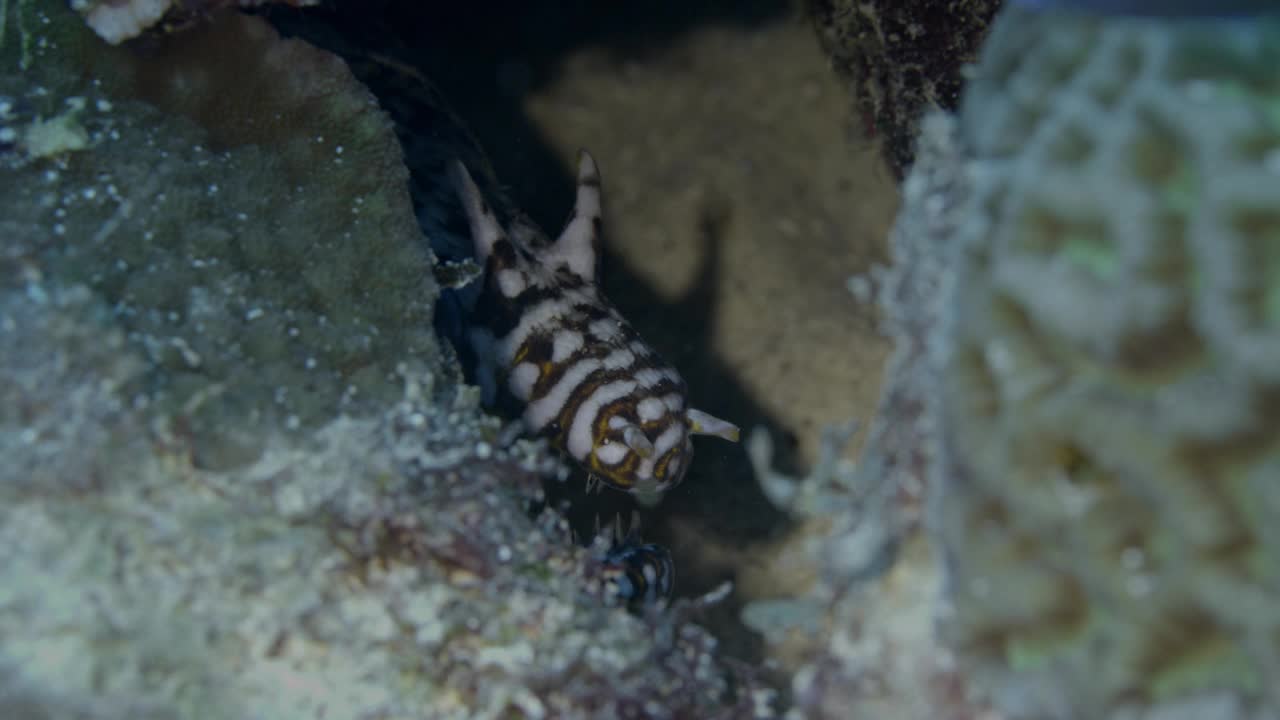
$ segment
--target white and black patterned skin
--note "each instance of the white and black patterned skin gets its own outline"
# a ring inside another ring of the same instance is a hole
[[[640,542],[637,536],[631,535],[616,544],[602,560],[602,577],[609,588],[615,601],[625,605],[633,612],[668,601],[673,591],[675,576],[675,568],[669,551],[661,545]]]
[[[687,406],[685,381],[643,341],[600,291],[596,283],[600,253],[601,189],[596,163],[588,153],[580,151],[576,203],[563,233],[553,241],[526,220],[518,218],[504,231],[461,162],[454,167],[454,180],[469,220],[476,260],[485,269],[469,338],[479,361],[477,376],[486,403],[495,402],[500,384],[523,405],[523,420],[530,430],[543,434],[602,482],[619,489],[650,497],[681,482],[692,458],[691,434],[711,434],[736,442],[739,430],[733,425]]]

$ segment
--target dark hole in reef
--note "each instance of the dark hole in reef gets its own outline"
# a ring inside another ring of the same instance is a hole
[[[305,11],[274,7],[264,13],[288,34],[300,34],[320,44],[394,55],[423,73],[479,141],[514,204],[550,233],[557,234],[572,202],[574,181],[563,159],[544,140],[522,109],[525,95],[554,79],[564,55],[586,44],[611,48],[620,63],[663,50],[686,34],[709,24],[753,26],[791,18],[792,5],[776,0],[715,0],[697,3],[611,4],[591,0],[430,4],[398,0],[376,0]],[[637,511],[644,540],[667,544],[676,563],[676,597],[693,597],[709,591],[729,577],[724,570],[702,574],[689,571],[698,564],[686,561],[701,550],[675,541],[672,518],[691,520],[714,542],[738,549],[779,535],[788,522],[762,495],[743,447],[712,438],[695,440],[695,460],[683,483],[656,508],[640,509],[628,495],[608,488],[587,494],[580,470],[565,483],[547,482],[548,503],[566,507],[576,535],[584,541],[592,536],[597,520],[603,524],[619,516],[625,525]],[[795,441],[787,442],[786,432],[746,390],[708,344],[713,332],[716,254],[721,243],[730,241],[715,211],[707,211],[700,234],[707,247],[703,268],[688,297],[669,304],[606,248],[603,261],[605,293],[651,345],[684,376],[691,390],[690,404],[738,424],[745,433],[762,425],[780,440],[774,464],[785,472],[796,473]],[[698,619],[718,637],[725,654],[756,665],[763,659],[763,641],[740,622],[741,601],[733,595]]]

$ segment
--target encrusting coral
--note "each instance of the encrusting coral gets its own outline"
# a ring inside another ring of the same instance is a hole
[[[298,41],[282,41],[261,21],[231,13],[212,23],[138,51],[106,48],[89,35],[54,23],[60,55],[102,73],[91,83],[78,85],[46,56],[25,73],[0,78],[0,93],[12,99],[14,126],[49,124],[55,120],[79,140],[58,153],[47,141],[34,156],[22,141],[5,161],[9,168],[4,219],[8,237],[29,238],[34,259],[51,275],[88,284],[110,303],[133,341],[145,347],[155,366],[143,379],[150,401],[181,414],[196,440],[197,461],[204,467],[224,467],[252,459],[260,429],[283,424],[301,431],[334,414],[386,406],[400,391],[388,378],[403,357],[431,358],[439,353],[431,327],[434,292],[428,253],[412,214],[397,142],[372,98],[334,57]]]
[[[826,435],[824,459],[800,482],[780,476],[769,468],[770,451],[764,435],[756,434],[747,446],[768,497],[801,521],[789,562],[813,565],[819,582],[801,597],[750,604],[743,620],[767,635],[773,655],[785,661],[792,675],[790,719],[868,717],[888,720],[971,720],[997,717],[977,688],[971,687],[969,667],[959,662],[936,632],[937,616],[947,596],[937,550],[929,541],[924,519],[933,492],[929,476],[937,437],[933,412],[940,371],[931,360],[944,308],[942,291],[951,269],[946,250],[962,219],[960,211],[969,190],[951,116],[938,113],[926,117],[915,164],[903,185],[904,203],[891,237],[892,265],[849,284],[859,295],[869,284],[885,315],[885,330],[895,343],[876,415],[871,421],[865,448],[856,465],[836,461],[853,427]]]
[[[531,520],[524,505],[537,492],[546,458],[532,446],[498,447],[486,440],[497,428],[478,412],[475,393],[421,368],[403,367],[404,398],[379,417],[336,418],[303,441],[276,433],[255,463],[225,473],[195,469],[183,440],[152,430],[153,416],[121,392],[148,364],[111,322],[110,310],[84,286],[64,289],[29,278],[25,287],[0,293],[4,324],[2,448],[8,460],[0,480],[0,627],[3,631],[0,713],[7,717],[78,716],[93,718],[178,717],[222,718],[396,717],[712,717],[725,712],[726,680],[714,657],[714,640],[695,626],[670,618],[647,621],[605,608],[591,592],[588,552],[573,549],[563,520],[551,512]]]

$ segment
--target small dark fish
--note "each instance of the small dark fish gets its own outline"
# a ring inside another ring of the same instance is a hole
[[[652,543],[640,543],[637,535],[633,533],[609,550],[602,561],[604,582],[611,590],[612,597],[635,613],[670,598],[674,585],[675,569],[669,551],[663,546]]]

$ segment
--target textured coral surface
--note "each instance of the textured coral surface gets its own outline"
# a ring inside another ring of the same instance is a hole
[[[881,137],[886,161],[900,179],[914,160],[920,118],[931,109],[955,110],[959,100],[963,66],[973,61],[992,18],[1001,5],[1000,0],[807,0],[820,41],[836,69],[851,86],[857,112],[868,135]]]
[[[619,717],[710,717],[724,710],[725,678],[712,653],[716,644],[702,629],[668,618],[652,624],[603,606],[589,581],[591,557],[569,543],[567,528],[553,512],[532,520],[524,508],[537,483],[537,455],[488,443],[496,428],[479,414],[475,395],[442,375],[406,369],[404,399],[376,417],[335,419],[304,439],[272,432],[255,462],[230,472],[211,472],[191,466],[191,447],[122,391],[147,365],[90,290],[29,281],[0,293],[4,343],[0,344],[0,447],[6,459],[0,481],[0,716],[20,718]]]
[[[298,41],[282,41],[259,20],[226,14],[190,33],[113,49],[91,34],[65,2],[0,3],[0,472],[0,718],[750,717],[756,694],[730,705],[729,673],[716,656],[716,642],[681,611],[640,619],[603,603],[597,555],[575,546],[560,515],[537,505],[543,478],[559,468],[541,444],[519,440],[484,413],[431,332],[431,258],[413,215],[398,146],[385,118],[337,59]]]
[[[834,461],[848,435],[827,433],[828,454],[803,481],[795,484],[768,467],[770,449],[760,433],[748,445],[765,491],[774,502],[804,522],[787,560],[818,574],[817,586],[797,597],[748,605],[743,619],[766,634],[773,656],[792,670],[793,703],[787,718],[875,718],[879,720],[996,720],[986,698],[970,684],[971,664],[959,662],[935,630],[940,606],[947,596],[937,548],[929,543],[922,517],[926,500],[936,497],[927,479],[937,432],[932,413],[939,383],[939,369],[930,359],[945,308],[942,290],[953,269],[947,250],[964,217],[960,212],[968,195],[964,161],[956,141],[955,121],[949,114],[935,113],[926,119],[916,162],[903,186],[903,205],[891,235],[892,265],[871,275],[885,316],[884,330],[895,342],[875,417],[870,420],[865,449],[856,465]]]
[[[1280,267],[1280,28],[1275,22],[1176,23],[1090,19],[1010,12],[996,25],[963,103],[959,135],[972,159],[967,172],[973,187],[960,231],[945,336],[940,344],[944,495],[935,516],[953,580],[954,609],[944,624],[960,651],[990,676],[1005,708],[1022,717],[1093,717],[1214,695],[1280,705]]]
[[[68,31],[66,23],[41,24],[38,10],[15,8],[8,28],[38,27],[58,38],[51,42],[9,42],[6,48],[35,47],[39,53],[28,70],[0,76],[0,94],[9,99],[11,128],[58,125],[64,131],[35,145],[27,128],[11,152],[0,156],[6,205],[0,225],[48,273],[90,286],[113,306],[117,320],[154,363],[142,379],[150,400],[168,411],[180,409],[196,438],[197,464],[224,468],[253,458],[263,428],[286,425],[300,431],[344,410],[368,409],[397,398],[400,388],[390,373],[404,357],[431,358],[439,352],[430,326],[434,288],[424,242],[411,213],[403,166],[389,123],[337,58],[295,41],[280,41],[266,24],[234,15],[135,52],[107,48],[82,29]],[[92,81],[55,63],[66,56],[103,74]],[[90,152],[56,152],[56,137],[69,135]]]

